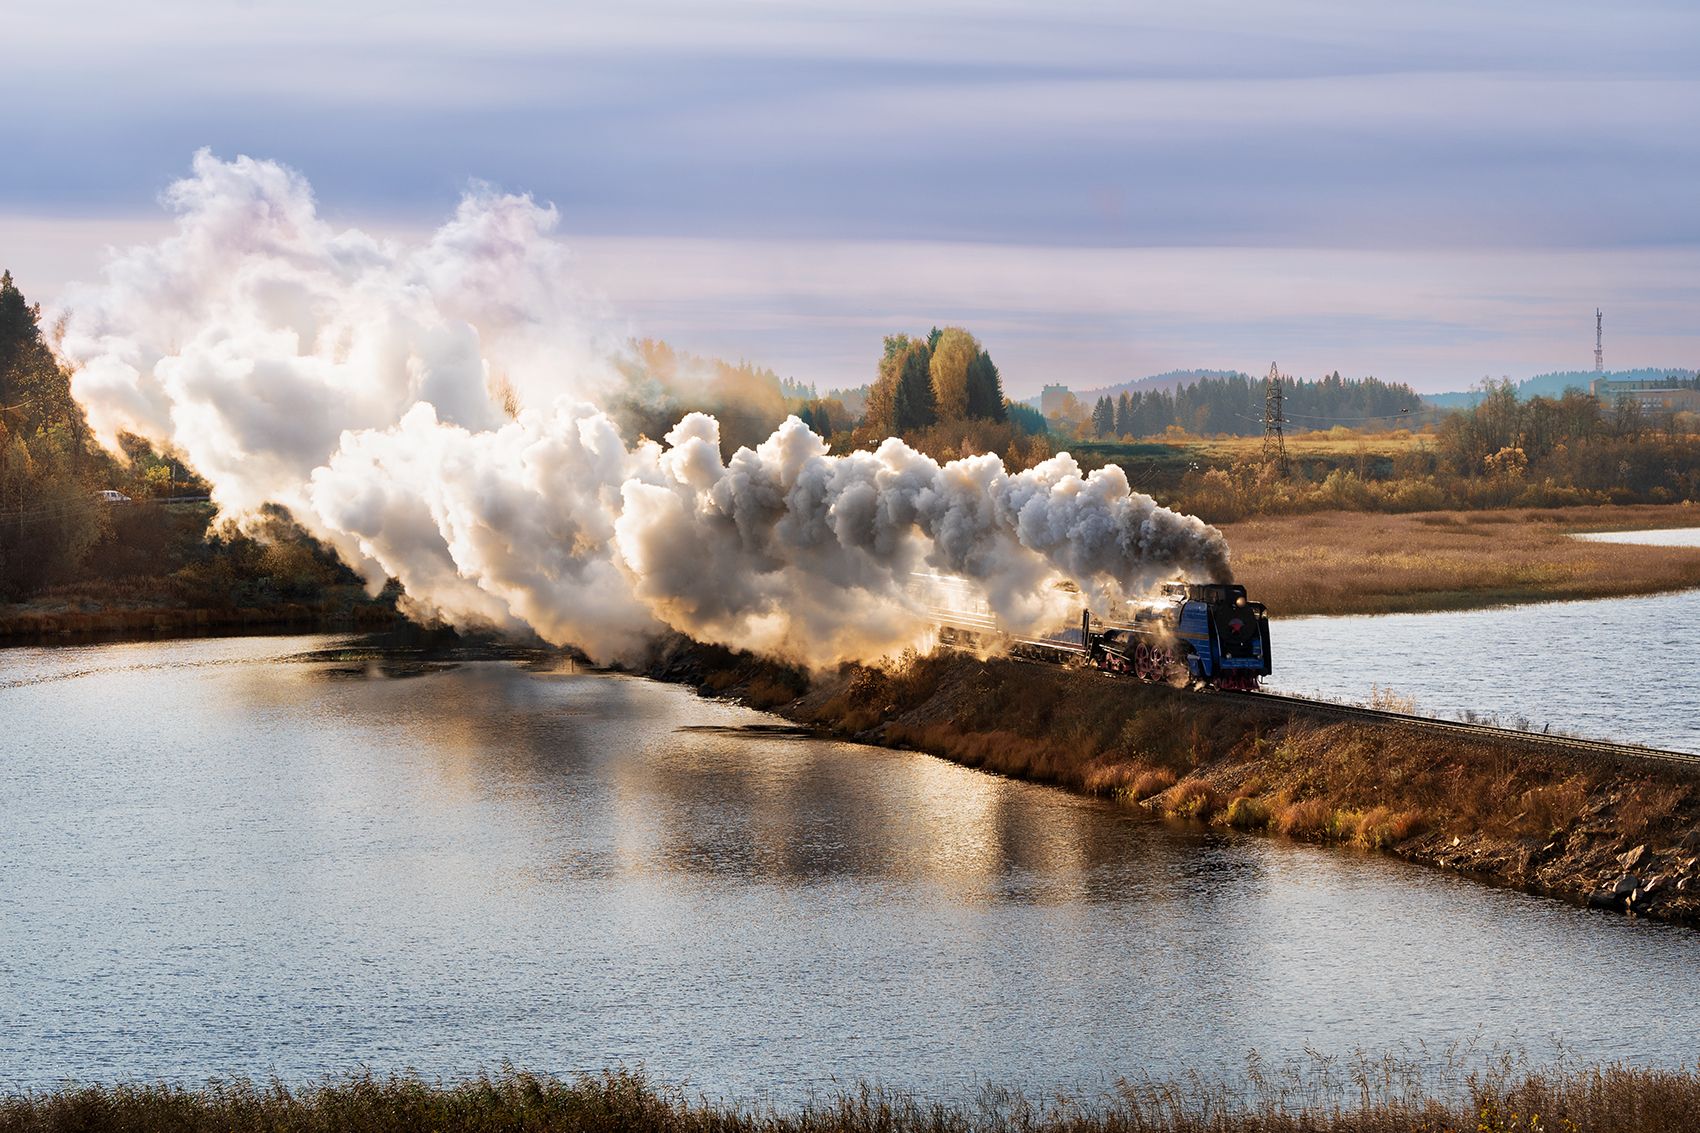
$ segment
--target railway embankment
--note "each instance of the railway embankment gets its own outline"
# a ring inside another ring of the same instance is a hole
[[[706,694],[729,696],[846,739],[926,751],[971,767],[1113,799],[1163,818],[1387,854],[1490,882],[1599,907],[1700,927],[1700,767],[1633,759],[1524,738],[1340,715],[1320,707],[1148,685],[1091,671],[945,653],[814,676],[722,650],[680,645],[657,660],[651,675],[693,683]]]

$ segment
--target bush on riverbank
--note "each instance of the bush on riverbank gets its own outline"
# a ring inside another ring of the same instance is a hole
[[[624,1071],[563,1079],[511,1070],[452,1083],[365,1074],[298,1088],[239,1079],[194,1089],[163,1085],[88,1086],[0,1098],[0,1133],[261,1133],[385,1133],[421,1130],[708,1133],[1316,1133],[1407,1133],[1448,1130],[1658,1133],[1687,1127],[1700,1107],[1700,1073],[1625,1067],[1527,1069],[1505,1058],[1431,1091],[1421,1072],[1393,1057],[1267,1069],[1254,1056],[1245,1083],[1229,1086],[1200,1080],[1123,1082],[1105,1103],[1037,1100],[989,1087],[973,1105],[944,1104],[868,1085],[789,1110],[706,1101]]]

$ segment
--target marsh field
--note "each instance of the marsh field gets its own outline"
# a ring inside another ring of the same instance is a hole
[[[1573,537],[1586,533],[1700,526],[1700,506],[1679,504],[1403,513],[1345,511],[1253,517],[1222,526],[1233,552],[1234,575],[1277,616],[1389,613],[1476,608],[1498,604],[1645,594],[1700,586],[1700,548],[1594,542]]]

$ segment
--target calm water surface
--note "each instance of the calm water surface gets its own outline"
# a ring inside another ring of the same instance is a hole
[[[1281,618],[1274,622],[1275,673],[1267,685],[1276,690],[1352,702],[1368,702],[1376,686],[1415,700],[1419,714],[1457,719],[1472,713],[1508,726],[1551,730],[1687,752],[1700,752],[1700,666],[1695,663],[1694,642],[1700,627],[1700,590],[1644,597],[1533,604],[1462,612],[1339,617]],[[1700,529],[1594,533],[1577,537],[1601,541],[1684,546],[1700,544]]]
[[[1664,529],[1613,532],[1582,533],[1572,536],[1580,540],[1613,543],[1671,546],[1700,546],[1700,528]]]
[[[1098,802],[976,773],[925,756],[737,730],[772,719],[657,683],[478,662],[402,680],[346,673],[344,665],[286,659],[333,643],[329,638],[217,640],[0,653],[0,1089],[92,1080],[277,1074],[295,1081],[362,1066],[456,1076],[506,1060],[551,1072],[629,1064],[712,1093],[793,1101],[811,1089],[866,1079],[962,1098],[987,1081],[1042,1092],[1102,1090],[1121,1074],[1237,1073],[1251,1047],[1269,1057],[1481,1038],[1545,1050],[1557,1035],[1579,1056],[1677,1065],[1700,1054],[1700,934],[1583,910],[1372,857],[1157,825]]]

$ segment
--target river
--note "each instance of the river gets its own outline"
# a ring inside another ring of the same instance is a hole
[[[1429,1061],[1455,1040],[1549,1052],[1556,1038],[1576,1057],[1678,1066],[1700,1053],[1700,934],[1479,885],[1389,859],[1153,822],[1108,803],[982,774],[922,755],[749,730],[775,720],[665,684],[498,661],[468,662],[400,679],[339,659],[340,638],[238,638],[0,652],[0,1091],[75,1080],[201,1079],[241,1074],[305,1081],[363,1066],[457,1077],[502,1062],[555,1073],[627,1065],[714,1095],[787,1102],[864,1079],[960,1100],[985,1083],[1095,1097],[1123,1074],[1235,1076],[1253,1047],[1266,1058],[1396,1049]]]
[[[1275,611],[1273,690],[1349,702],[1368,702],[1377,689],[1414,701],[1418,714],[1456,719],[1481,719],[1509,726],[1641,744],[1667,750],[1700,753],[1700,667],[1694,663],[1691,640],[1700,629],[1700,589],[1643,597],[1542,603],[1457,612],[1336,617],[1280,618]],[[1700,546],[1700,529],[1593,534],[1590,540]]]

